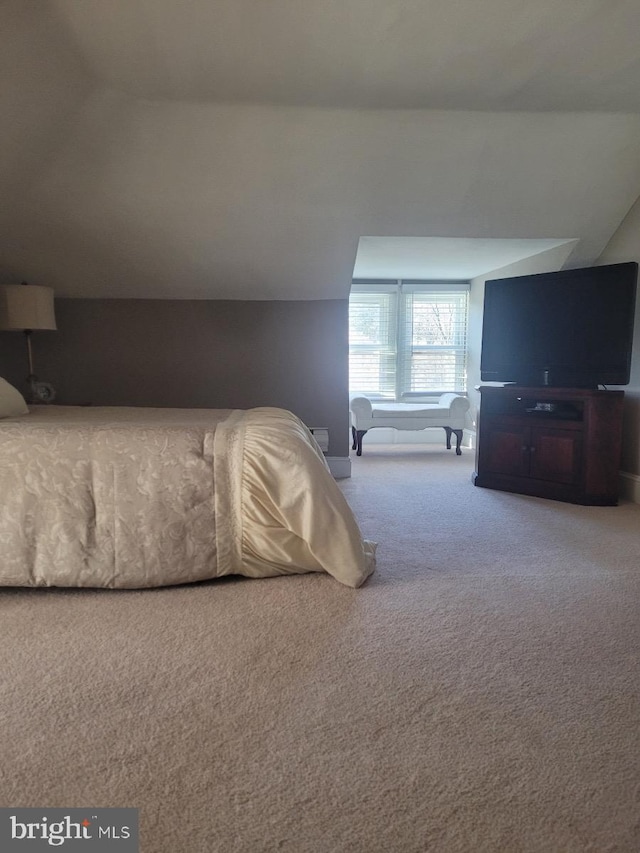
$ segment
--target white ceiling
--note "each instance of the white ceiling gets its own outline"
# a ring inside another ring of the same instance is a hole
[[[633,0],[399,0],[188,0],[54,0],[53,6],[93,74],[105,84],[136,97],[207,101],[214,100],[325,106],[408,109],[640,111],[640,58],[637,41],[640,30],[640,2]]]
[[[566,244],[576,244],[576,240],[525,239],[437,238],[398,237],[394,238],[365,236],[360,239],[354,270],[354,278],[387,278],[453,280],[470,280]]]
[[[5,244],[0,256],[0,280],[26,280],[54,286],[59,295],[97,297],[284,299],[344,298],[353,274],[370,277],[374,257],[379,263],[376,275],[411,277],[430,260],[421,277],[468,276],[450,266],[464,257],[464,269],[496,268],[519,254],[575,238],[571,265],[594,263],[640,194],[640,2],[631,0],[268,0],[1,0],[3,85],[0,89],[0,224]],[[388,239],[369,246],[367,234]]]

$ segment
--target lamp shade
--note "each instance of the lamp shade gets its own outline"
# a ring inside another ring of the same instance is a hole
[[[0,330],[56,330],[56,324],[54,310],[54,292],[51,287],[23,284],[0,285]]]

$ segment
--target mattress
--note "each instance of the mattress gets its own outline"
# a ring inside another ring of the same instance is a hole
[[[359,587],[375,569],[375,543],[364,540],[354,516],[311,433],[292,412],[276,408],[233,410],[36,406],[26,415],[0,420],[0,586],[141,588],[178,584],[231,575],[242,575],[255,578],[309,572],[325,572],[349,587]]]

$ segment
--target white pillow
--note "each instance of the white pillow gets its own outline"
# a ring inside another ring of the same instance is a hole
[[[28,414],[29,410],[23,396],[18,390],[0,377],[0,418],[20,416],[24,414]]]

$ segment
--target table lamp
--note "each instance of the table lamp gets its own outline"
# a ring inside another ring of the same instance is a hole
[[[40,381],[34,373],[31,335],[33,330],[57,330],[54,311],[54,293],[52,288],[24,283],[17,284],[0,285],[0,330],[22,331],[26,338],[29,374],[27,378],[27,403],[43,403],[52,402],[55,397],[55,391],[49,383]]]

